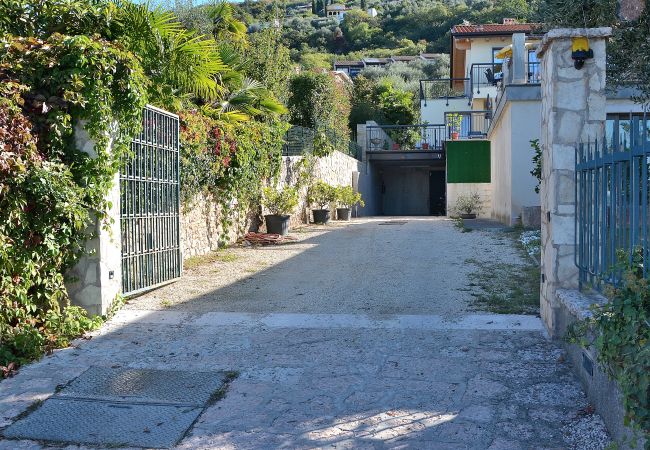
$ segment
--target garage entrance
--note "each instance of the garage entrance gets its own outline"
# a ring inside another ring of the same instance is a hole
[[[382,214],[393,216],[403,216],[446,215],[446,192],[445,171],[443,167],[420,166],[416,167],[390,166],[383,166],[381,170]]]

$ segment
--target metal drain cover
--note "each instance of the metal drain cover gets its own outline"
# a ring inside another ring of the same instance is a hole
[[[142,402],[202,406],[208,402],[215,391],[219,390],[224,383],[225,377],[223,373],[141,369],[91,367],[55,396],[61,398],[78,398],[114,401]]]
[[[68,443],[113,446],[134,446],[152,448],[167,448],[177,443],[203,410],[199,407],[188,407],[165,405],[152,405],[116,403],[52,398],[48,400],[37,410],[22,420],[17,422],[4,431],[4,436],[8,438],[30,439]]]
[[[161,370],[91,367],[30,414],[5,429],[3,433],[5,438],[27,439],[107,446],[134,446],[152,448],[166,448],[176,444],[199,416],[214,394],[222,388],[227,378],[223,372],[165,371]]]
[[[379,225],[403,225],[408,223],[408,221],[389,221],[385,222],[380,222]]]

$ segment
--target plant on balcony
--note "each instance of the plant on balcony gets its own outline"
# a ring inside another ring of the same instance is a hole
[[[413,149],[420,138],[419,132],[411,128],[397,128],[389,131],[389,135],[394,142],[400,149]]]
[[[458,140],[462,124],[463,116],[457,113],[452,113],[447,116],[447,123],[451,133],[452,140]]]
[[[298,204],[299,200],[297,188],[293,187],[287,186],[282,189],[278,190],[272,187],[267,187],[263,189],[263,206],[271,213],[265,216],[266,225],[268,233],[284,235],[288,234],[290,215]]]
[[[308,188],[307,197],[309,204],[317,206],[317,208],[312,210],[315,224],[316,223],[324,224],[329,222],[330,218],[330,211],[328,208],[332,203],[336,201],[336,188],[322,181],[318,181]]]
[[[482,204],[483,202],[478,192],[472,192],[465,195],[459,195],[457,198],[454,210],[462,219],[475,219],[482,209]]]
[[[352,186],[343,186],[336,188],[336,199],[338,207],[337,208],[337,220],[350,220],[351,214],[351,209],[358,204],[363,208],[365,204],[360,193],[359,192],[355,192]]]

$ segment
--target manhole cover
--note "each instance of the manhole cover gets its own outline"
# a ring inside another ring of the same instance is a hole
[[[8,438],[30,439],[68,443],[113,446],[133,446],[153,448],[164,448],[171,447],[179,441],[201,412],[202,408],[166,405],[130,404],[53,398],[48,400],[38,409],[22,420],[17,422],[4,431],[4,436]]]
[[[219,372],[196,372],[163,370],[91,367],[55,396],[61,398],[80,398],[113,401],[147,402],[152,403],[167,403],[171,404],[201,406],[208,402],[213,393],[221,388],[225,379],[224,374]]]
[[[172,446],[178,442],[200,414],[214,394],[221,390],[227,378],[223,372],[164,371],[162,370],[91,367],[32,413],[8,427],[3,433],[6,438],[27,439],[108,446],[135,446],[153,448],[164,448]]]

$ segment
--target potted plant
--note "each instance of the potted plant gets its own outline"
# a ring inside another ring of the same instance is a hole
[[[457,113],[452,113],[447,116],[447,121],[450,128],[452,140],[458,140],[459,138],[461,128],[462,124],[462,115]]]
[[[314,223],[325,224],[329,222],[330,218],[330,210],[326,208],[336,200],[336,189],[332,186],[322,181],[318,181],[308,188],[308,201],[310,205],[315,205],[319,208],[312,210],[314,221]]]
[[[475,219],[477,215],[481,211],[482,207],[482,201],[479,194],[477,192],[473,192],[466,195],[459,195],[456,201],[455,209],[456,211],[462,219]]]
[[[351,217],[351,209],[358,204],[362,207],[366,206],[360,193],[354,191],[354,189],[350,186],[342,186],[337,189],[337,202],[340,207],[337,207],[337,219],[342,220],[349,221]]]
[[[263,191],[263,204],[270,213],[265,218],[267,233],[283,235],[288,235],[290,214],[298,204],[299,198],[297,189],[293,187],[287,186],[280,190],[270,187],[266,187]]]

